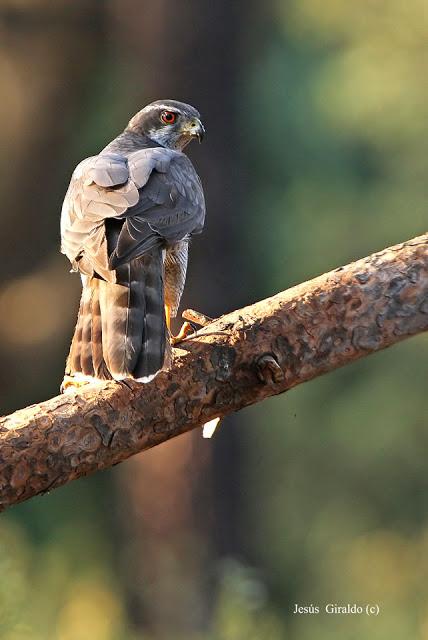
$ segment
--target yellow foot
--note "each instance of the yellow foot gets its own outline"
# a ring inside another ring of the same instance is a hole
[[[77,373],[73,375],[65,375],[62,383],[60,389],[60,393],[73,393],[90,384],[102,382],[102,381],[96,379],[91,376],[88,376],[81,373]]]
[[[165,304],[165,316],[166,324],[170,337],[170,341],[173,346],[179,343],[196,331],[194,325],[199,325],[200,327],[204,327],[213,322],[213,319],[199,312],[188,309],[182,313],[182,317],[186,320],[183,324],[178,334],[174,336],[171,331],[171,310],[169,306]]]
[[[173,335],[171,329],[171,310],[169,306],[165,304],[165,317],[167,329],[169,333],[170,337],[170,342],[172,346],[179,343],[192,333],[194,332],[194,329],[190,323],[191,322],[184,322],[179,332],[176,336]]]
[[[188,321],[184,322],[178,334],[175,336],[171,334],[170,337],[170,341],[173,346],[179,343],[194,332],[194,328]]]

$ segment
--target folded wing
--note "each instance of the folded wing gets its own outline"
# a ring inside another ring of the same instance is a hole
[[[119,267],[157,246],[168,246],[203,230],[205,214],[205,203],[200,181],[189,159],[183,153],[161,148],[150,148],[133,152],[127,156],[111,153],[104,153],[81,162],[74,172],[64,202],[61,221],[62,249],[76,269],[87,275],[97,274],[107,281],[116,282],[116,272]]]

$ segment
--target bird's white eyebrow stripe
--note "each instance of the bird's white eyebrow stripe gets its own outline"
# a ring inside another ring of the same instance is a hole
[[[180,110],[175,107],[163,104],[159,104],[155,105],[149,105],[142,110],[145,111],[149,111],[155,109],[163,109],[177,113],[182,113]]]

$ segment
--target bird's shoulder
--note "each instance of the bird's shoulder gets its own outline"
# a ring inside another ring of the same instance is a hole
[[[97,155],[86,158],[77,165],[72,175],[70,185],[74,191],[93,185],[106,189],[116,188],[131,181],[139,189],[143,188],[153,171],[167,176],[171,182],[175,180],[179,183],[186,183],[190,180],[200,184],[200,180],[189,157],[181,151],[160,147],[153,147],[125,150],[121,153],[110,151],[108,147]]]
[[[131,239],[149,231],[169,240],[200,232],[203,226],[205,214],[205,201],[200,180],[188,156],[179,151],[158,147],[151,147],[122,151],[108,147],[99,154],[85,159],[79,163],[73,173],[63,206],[61,220],[62,251],[73,261],[83,251],[88,252],[90,243],[103,244],[108,219],[125,217],[129,222],[124,226],[123,235],[127,233],[129,224],[133,227],[130,232]]]

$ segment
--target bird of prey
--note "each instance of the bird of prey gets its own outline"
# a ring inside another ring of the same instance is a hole
[[[205,215],[205,203],[201,182],[190,160],[182,151],[192,139],[202,140],[205,131],[198,111],[190,105],[173,100],[159,100],[148,105],[133,117],[123,132],[111,142],[97,155],[83,160],[74,171],[63,205],[61,219],[61,251],[69,258],[73,270],[80,272],[83,288],[77,322],[66,366],[63,389],[97,379],[103,380],[132,378],[145,383],[170,365],[172,336],[170,321],[176,316],[186,277],[189,238],[203,230]]]

